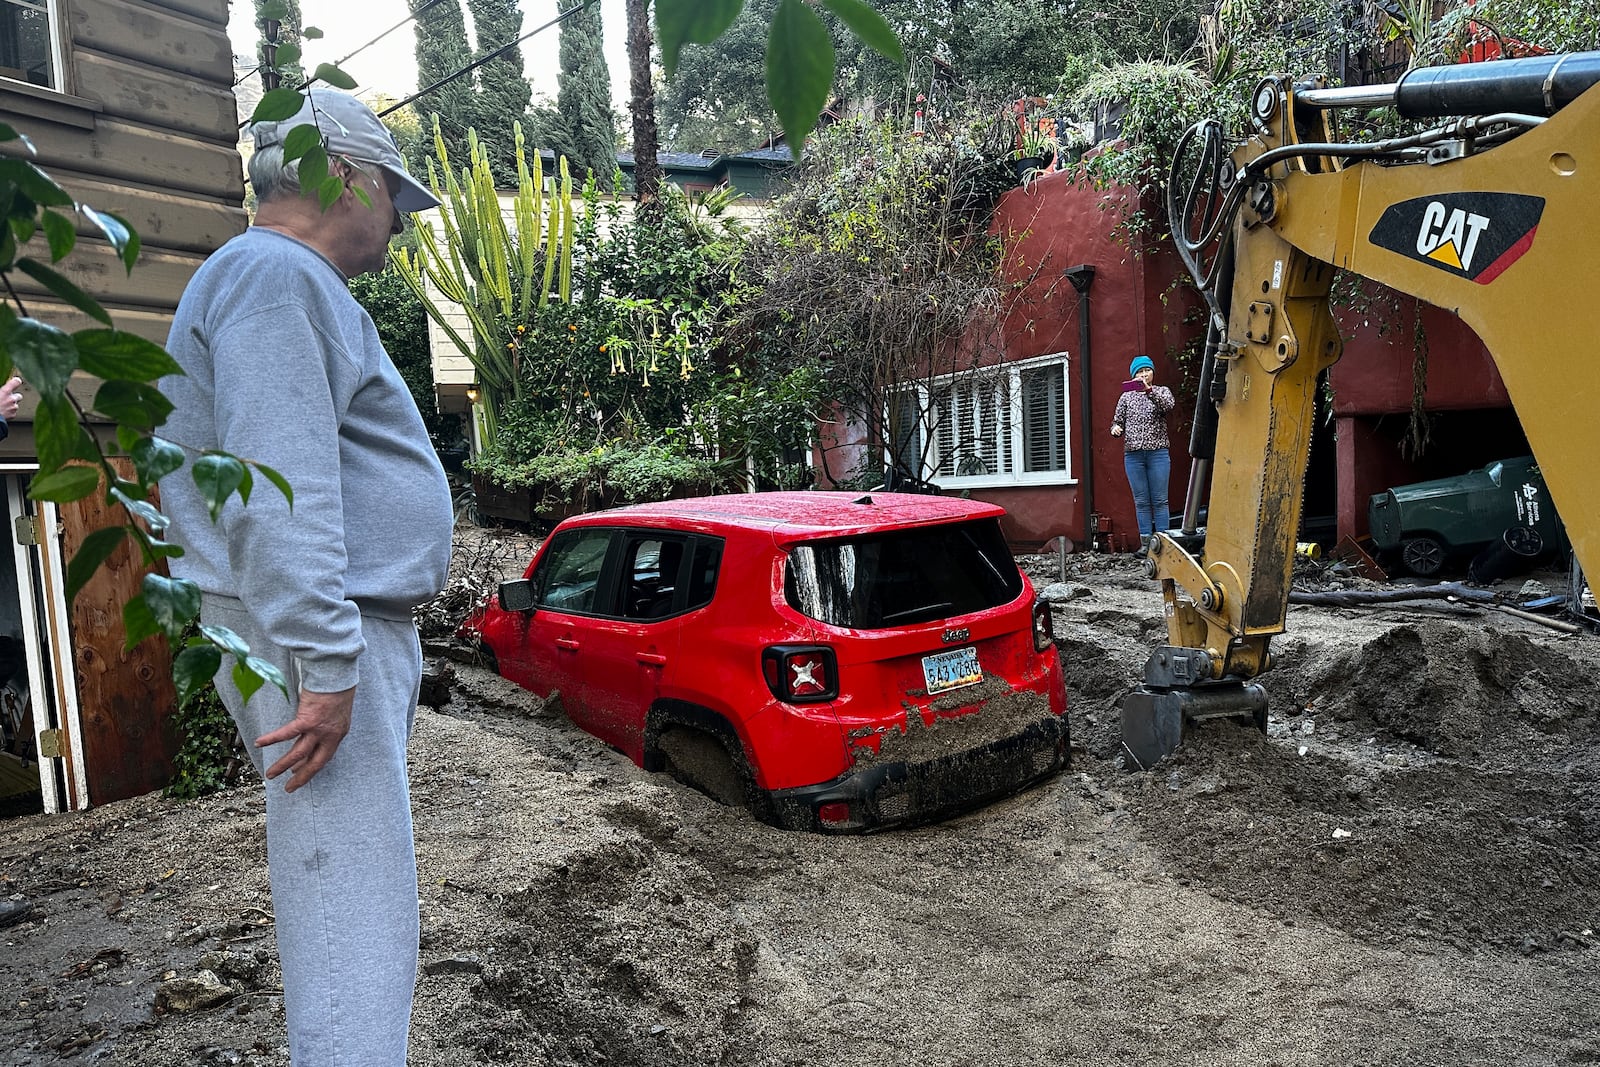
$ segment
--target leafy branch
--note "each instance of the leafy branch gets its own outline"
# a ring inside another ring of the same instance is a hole
[[[772,20],[767,43],[766,79],[769,101],[782,126],[788,141],[799,153],[827,102],[837,68],[837,57],[830,33],[812,4],[799,0],[781,0]],[[656,27],[667,77],[674,77],[685,44],[710,44],[729,28],[744,8],[744,0],[656,0]],[[816,0],[838,18],[866,45],[902,67],[906,58],[899,38],[884,17],[862,0]]]

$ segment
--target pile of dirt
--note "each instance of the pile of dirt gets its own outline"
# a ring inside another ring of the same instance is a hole
[[[1070,585],[1053,607],[1073,714],[1075,767],[1038,788],[945,824],[861,839],[780,832],[660,775],[646,774],[516,687],[464,665],[449,705],[420,712],[411,751],[424,932],[410,1063],[774,1067],[828,1064],[1170,1064],[1573,1063],[1600,1061],[1600,760],[1595,751],[1600,638],[1562,636],[1504,615],[1446,619],[1402,610],[1294,609],[1278,645],[1269,733],[1211,723],[1150,772],[1123,769],[1117,704],[1162,636],[1158,590],[1128,557],[1104,557],[1063,577],[1056,557],[1038,557],[1038,580]],[[75,815],[16,819],[0,827],[0,895],[31,899],[30,915],[0,933],[0,1064],[287,1064],[257,786],[183,804],[149,796]]]

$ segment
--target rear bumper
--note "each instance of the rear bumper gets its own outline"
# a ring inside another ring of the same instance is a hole
[[[1027,788],[1065,769],[1069,761],[1069,728],[1066,714],[1042,718],[1018,733],[980,747],[922,762],[880,762],[857,768],[828,783],[768,792],[775,821],[784,828],[827,833],[862,833],[904,827],[941,820]],[[816,814],[821,805],[848,803],[852,818],[846,823],[823,823]]]

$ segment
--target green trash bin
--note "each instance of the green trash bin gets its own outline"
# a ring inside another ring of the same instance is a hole
[[[1525,456],[1496,461],[1458,476],[1396,487],[1372,496],[1369,502],[1369,531],[1378,550],[1398,553],[1403,566],[1411,573],[1425,578],[1437,574],[1447,563],[1495,544],[1526,558],[1546,556],[1566,545],[1563,528],[1533,457]]]

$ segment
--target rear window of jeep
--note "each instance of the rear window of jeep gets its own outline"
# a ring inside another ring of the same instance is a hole
[[[837,627],[873,629],[915,624],[989,609],[1015,600],[1022,590],[1022,578],[995,519],[920,527],[860,537],[805,542],[790,548],[785,569],[785,598],[791,607],[810,618]]]

